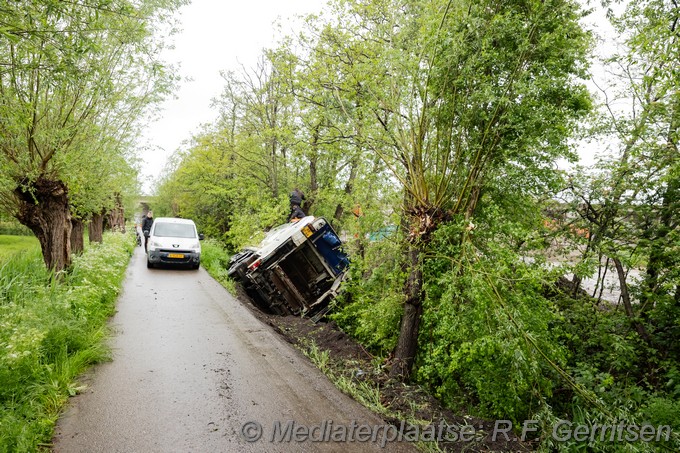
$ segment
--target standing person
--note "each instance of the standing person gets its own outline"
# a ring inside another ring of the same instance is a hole
[[[301,218],[305,216],[304,210],[303,212],[301,208],[302,201],[306,199],[304,195],[299,188],[295,187],[291,193],[289,198],[290,204],[290,208],[289,221],[295,218]]]
[[[150,209],[147,214],[142,223],[142,230],[145,237],[145,243],[144,241],[145,248],[145,252],[147,252],[149,235],[150,235],[150,231],[154,221],[153,217],[153,213]]]

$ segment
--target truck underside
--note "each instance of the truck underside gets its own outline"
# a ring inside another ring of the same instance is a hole
[[[285,242],[270,255],[259,257],[256,249],[247,250],[233,257],[229,271],[229,275],[241,281],[248,293],[259,307],[281,315],[294,314],[309,314],[314,313],[326,306],[329,300],[336,296],[340,285],[345,277],[346,269],[331,263],[323,250],[329,250],[325,243],[317,243],[325,240],[324,235],[330,231],[336,240],[337,237],[328,224],[313,233],[303,243],[297,245],[291,240]]]

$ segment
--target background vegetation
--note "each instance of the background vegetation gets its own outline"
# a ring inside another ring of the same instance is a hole
[[[168,14],[184,2],[180,0],[116,0],[81,2],[40,0],[31,2],[11,1],[0,6],[0,189],[0,218],[12,217],[30,230],[39,241],[46,267],[59,271],[70,266],[72,254],[83,251],[84,228],[89,225],[89,241],[100,242],[104,223],[113,229],[124,230],[124,207],[139,191],[135,151],[142,121],[153,113],[160,100],[172,90],[176,78],[159,57],[167,35],[173,31]]]
[[[600,442],[551,444],[550,431],[557,418],[582,423],[651,423],[680,429],[679,351],[680,277],[677,272],[679,179],[678,129],[680,114],[678,51],[680,10],[672,0],[633,0],[609,14],[618,50],[603,61],[593,55],[597,37],[583,26],[584,10],[574,1],[492,1],[336,0],[317,16],[309,16],[300,35],[283,37],[275,48],[264,50],[257,66],[224,74],[225,90],[215,102],[221,116],[172,159],[157,192],[156,214],[189,216],[232,251],[257,242],[261,232],[286,220],[289,191],[298,186],[307,196],[303,209],[310,214],[327,217],[342,234],[352,259],[351,278],[331,317],[390,366],[395,378],[419,382],[454,410],[500,419],[542,421],[542,447],[571,451],[640,451],[679,447],[675,445]],[[576,146],[587,146],[601,158],[590,169],[576,166]],[[602,296],[614,281],[621,291],[610,301]]]
[[[591,423],[666,424],[680,430],[680,277],[678,264],[680,183],[678,128],[680,124],[679,9],[674,0],[632,0],[608,14],[617,48],[606,60],[595,59],[596,37],[583,26],[583,5],[571,0],[333,0],[321,14],[306,18],[304,30],[263,51],[257,66],[223,74],[226,87],[215,103],[220,119],[194,137],[191,146],[175,154],[158,186],[156,214],[190,217],[231,251],[258,241],[262,232],[286,220],[289,193],[296,185],[306,193],[305,212],[327,217],[342,234],[352,259],[351,279],[331,318],[383,359],[395,378],[422,384],[454,410],[502,419],[542,421],[544,449],[603,451],[678,449],[677,434],[670,444],[552,443],[549,434],[556,418]],[[153,30],[173,30],[167,19],[183,0],[115,0],[91,3],[44,0],[3,3],[0,15],[0,233],[33,233],[41,252],[13,237],[12,244],[32,251],[10,257],[0,273],[0,391],[4,450],[29,449],[46,439],[58,407],[73,389],[70,379],[87,364],[105,357],[99,343],[129,245],[125,236],[114,236],[82,255],[85,224],[90,241],[101,242],[104,221],[114,229],[124,229],[124,207],[138,191],[134,150],[141,122],[172,89],[176,78],[159,57],[165,40]],[[590,169],[575,166],[575,147],[588,145],[600,158]],[[216,244],[208,245],[204,262],[213,269],[226,266],[226,256]],[[620,290],[615,301],[603,297],[612,280]]]

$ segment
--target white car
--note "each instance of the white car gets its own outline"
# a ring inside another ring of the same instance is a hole
[[[149,236],[147,254],[147,267],[151,268],[157,264],[187,265],[194,269],[198,269],[200,265],[201,247],[200,242],[203,238],[203,234],[198,234],[195,223],[189,219],[159,217],[154,220]]]

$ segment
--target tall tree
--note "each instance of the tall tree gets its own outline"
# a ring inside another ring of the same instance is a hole
[[[565,142],[576,119],[589,107],[588,94],[575,78],[583,75],[588,36],[579,26],[579,5],[569,1],[449,1],[419,2],[395,0],[348,1],[338,2],[336,27],[354,50],[354,70],[368,74],[365,90],[371,95],[371,117],[382,126],[382,133],[366,137],[366,143],[380,156],[404,190],[404,221],[407,231],[405,302],[392,374],[406,379],[410,375],[416,354],[423,297],[423,262],[433,232],[446,221],[455,218],[473,219],[486,186],[510,168],[523,168],[526,183],[552,177],[551,166],[557,158],[569,155]]]
[[[680,119],[680,64],[676,56],[680,50],[679,20],[680,10],[675,2],[651,0],[630,1],[622,15],[611,17],[623,48],[607,61],[609,85],[600,84],[603,106],[603,118],[593,134],[602,148],[608,147],[613,155],[599,163],[596,174],[591,175],[582,184],[573,186],[576,207],[591,235],[582,260],[588,262],[595,255],[605,257],[613,263],[621,292],[621,300],[635,330],[648,342],[653,341],[644,320],[656,306],[666,306],[679,300],[676,245],[679,232],[680,183],[678,176],[680,157],[678,142]],[[640,268],[644,277],[639,285],[631,283],[628,277],[630,268]],[[633,304],[636,297],[641,304]],[[636,258],[645,255],[644,261]]]
[[[172,78],[164,69],[157,56],[161,44],[151,34],[165,12],[175,8],[184,1],[147,0],[140,2],[117,0],[95,4],[41,0],[33,2],[9,2],[0,9],[3,27],[0,33],[0,114],[4,120],[0,123],[0,168],[3,176],[0,186],[0,205],[33,231],[40,241],[46,266],[58,270],[70,263],[71,214],[69,208],[70,182],[83,172],[89,172],[97,162],[100,152],[121,153],[121,149],[101,147],[101,137],[129,137],[133,132],[133,124],[160,95],[169,89]]]

